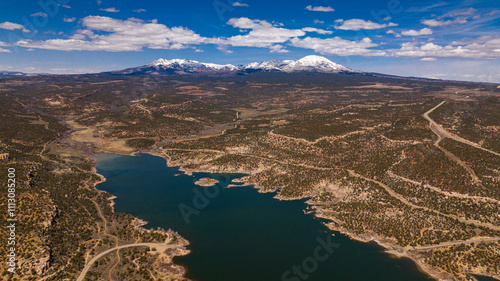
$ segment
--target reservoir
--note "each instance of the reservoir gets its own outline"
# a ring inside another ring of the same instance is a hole
[[[145,154],[130,156],[103,154],[98,158],[97,169],[107,180],[98,185],[98,189],[106,191],[116,196],[115,211],[127,213],[149,222],[146,228],[170,228],[189,240],[191,253],[186,256],[174,258],[174,262],[187,268],[187,278],[198,281],[297,281],[301,280],[320,281],[402,281],[434,280],[418,270],[414,262],[406,258],[395,258],[383,252],[383,248],[374,243],[357,242],[324,226],[323,221],[303,212],[307,207],[305,200],[281,201],[274,199],[275,194],[258,193],[256,189],[250,186],[226,187],[232,179],[240,177],[244,175],[195,173],[191,177],[180,172],[178,167],[167,167],[163,158]],[[214,178],[221,182],[214,187],[203,187],[193,184],[196,180],[207,177]]]

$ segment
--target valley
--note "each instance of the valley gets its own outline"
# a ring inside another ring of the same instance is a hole
[[[408,78],[341,70],[325,73],[322,62],[319,71],[276,71],[205,73],[206,67],[183,74],[176,74],[183,63],[176,62],[169,75],[140,72],[6,78],[0,80],[0,100],[3,106],[0,153],[9,152],[9,160],[0,162],[3,168],[14,166],[22,176],[19,197],[28,198],[19,209],[22,220],[20,243],[20,262],[25,279],[63,280],[74,279],[91,266],[91,278],[119,277],[128,272],[133,280],[164,277],[162,272],[131,269],[123,260],[140,260],[146,264],[159,264],[161,259],[145,250],[136,251],[123,249],[133,244],[152,247],[174,235],[177,242],[171,247],[189,249],[188,242],[172,230],[149,231],[129,215],[114,212],[109,203],[110,194],[96,190],[94,186],[102,180],[95,173],[95,155],[104,152],[122,154],[145,152],[165,158],[169,166],[179,166],[183,172],[241,173],[246,175],[237,181],[256,187],[262,193],[275,192],[278,200],[306,199],[316,216],[328,220],[327,227],[361,241],[375,241],[395,255],[410,257],[431,277],[444,280],[471,280],[471,273],[500,278],[500,174],[499,125],[496,110],[500,105],[500,89],[495,84]],[[164,264],[164,268],[171,266],[176,281],[184,278],[173,264]]]

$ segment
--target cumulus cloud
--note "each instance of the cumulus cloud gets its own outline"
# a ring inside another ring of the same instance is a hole
[[[238,35],[218,40],[217,44],[225,44],[235,46],[258,47],[272,47],[274,44],[285,43],[291,38],[303,36],[307,33],[300,29],[287,29],[279,26],[281,24],[273,24],[263,20],[255,20],[244,17],[240,18],[232,18],[226,23],[234,27],[239,28],[243,31],[246,30],[250,30],[246,35]]]
[[[449,20],[439,20],[434,19],[426,20],[421,20],[422,24],[433,27],[441,26],[445,26],[455,24],[462,24],[467,23],[467,20],[463,18],[457,18],[459,19]]]
[[[137,10],[133,10],[133,12],[139,13],[148,11],[145,9],[135,9]]]
[[[406,36],[414,36],[429,35],[433,34],[433,31],[431,29],[427,28],[424,28],[418,31],[416,30],[409,30],[403,31],[402,30],[401,35]]]
[[[23,25],[10,22],[2,22],[4,23],[0,23],[0,29],[11,30],[21,30],[26,33],[28,33],[31,31],[27,29],[23,26]]]
[[[120,11],[120,10],[117,9],[113,7],[109,7],[111,8],[101,8],[100,10],[102,11],[116,13]]]
[[[243,18],[232,18],[227,21],[228,25],[238,29],[241,34],[228,37],[203,37],[186,27],[168,27],[154,20],[148,21],[132,18],[125,20],[102,16],[87,16],[80,21],[82,29],[76,30],[72,37],[61,39],[38,40],[22,39],[14,44],[26,48],[71,51],[107,51],[111,52],[140,51],[146,48],[155,49],[169,49],[174,50],[190,48],[194,50],[199,50],[196,46],[208,44],[216,45],[218,49],[227,53],[232,53],[227,47],[249,47],[268,48],[270,52],[282,53],[288,52],[287,47],[310,49],[325,55],[349,56],[354,55],[422,58],[423,62],[438,58],[455,58],[496,59],[500,58],[500,36],[489,35],[473,39],[464,39],[455,41],[447,45],[440,45],[430,42],[421,43],[416,41],[402,44],[400,48],[382,48],[383,44],[378,44],[367,38],[359,40],[349,40],[339,37],[315,37],[309,34],[313,33],[325,35],[334,33],[329,30],[307,27],[299,29],[289,29],[278,23],[272,23],[265,20]],[[388,30],[386,34],[413,36],[433,34],[429,28],[424,28],[420,30],[406,30],[400,34],[393,30]],[[11,30],[23,29],[23,25],[5,22],[0,24],[0,28]],[[1,43],[0,47],[6,47],[5,43]],[[10,52],[7,48],[0,52]],[[336,21],[344,24],[349,21]],[[362,23],[377,24],[363,21]]]
[[[52,39],[44,41],[24,40],[20,40],[16,44],[23,47],[45,49],[72,51],[76,50],[121,52],[122,51],[140,51],[145,47],[153,49],[182,49],[186,48],[190,45],[203,43],[207,39],[184,27],[175,27],[169,28],[163,24],[159,24],[155,21],[149,22],[145,22],[141,20],[132,18],[125,20],[120,20],[102,16],[89,16],[82,19],[82,25],[85,29],[78,30],[77,33],[68,39]],[[103,32],[107,32],[104,34],[98,34]]]
[[[311,49],[321,54],[326,55],[331,55],[348,56],[352,55],[371,56],[381,56],[388,55],[383,51],[368,49],[370,48],[378,46],[378,45],[372,42],[368,37],[358,41],[352,41],[341,38],[337,36],[337,37],[322,39],[323,38],[306,37],[302,39],[300,38],[292,38],[290,45],[301,48]]]
[[[235,2],[231,5],[237,7],[249,7],[249,5],[244,3],[239,2]]]
[[[315,32],[319,34],[332,34],[333,32],[333,31],[321,29],[309,27],[302,28],[303,31],[310,32]]]
[[[0,47],[6,47],[9,46],[7,43],[0,41]],[[11,53],[11,51],[7,49],[1,48],[0,48],[0,52]]]
[[[385,32],[387,33],[385,34],[392,34],[396,37],[401,37],[401,35],[393,30],[389,30]]]
[[[394,56],[403,57],[441,58],[461,58],[484,59],[496,59],[500,58],[500,38],[496,38],[480,42],[476,42],[465,45],[449,45],[443,46],[432,43],[420,44],[412,42],[410,43],[403,43],[401,48],[397,50],[391,50]]]
[[[436,58],[426,57],[421,59],[419,60],[421,61],[437,61],[437,59]]]
[[[307,5],[305,9],[309,11],[324,12],[332,12],[336,10],[334,9],[329,6],[325,7],[326,6],[317,6]]]
[[[314,20],[314,24],[324,24],[324,21],[316,19]]]
[[[383,28],[387,27],[391,27],[398,26],[398,24],[392,23],[384,24],[376,23],[371,21],[367,21],[360,19],[353,19],[347,20],[339,19],[334,22],[342,24],[340,25],[335,27],[336,29],[347,30],[355,30],[353,31],[362,30],[370,30]]]
[[[64,17],[63,20],[65,22],[72,22],[76,21],[76,18],[75,17],[67,18],[69,17]]]

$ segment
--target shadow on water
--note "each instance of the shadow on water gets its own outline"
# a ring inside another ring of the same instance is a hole
[[[175,258],[175,262],[188,268],[187,277],[199,281],[271,281],[282,280],[297,281],[301,280],[318,281],[334,280],[339,281],[369,280],[374,281],[420,281],[433,279],[418,270],[414,262],[406,258],[395,258],[383,252],[383,248],[375,243],[361,243],[339,233],[330,231],[322,222],[311,214],[304,214],[305,200],[280,201],[273,198],[274,194],[262,194],[250,186],[225,188],[230,181],[243,175],[198,173],[188,176],[179,171],[178,167],[167,167],[163,158],[145,154],[134,156],[122,156],[105,154],[98,158],[97,171],[108,179],[97,187],[116,196],[115,211],[125,212],[150,222],[146,227],[173,229],[191,242],[189,255]],[[219,185],[219,193],[215,192],[216,188],[195,186],[194,181],[204,177],[217,178],[225,181]],[[204,200],[196,198],[208,191],[218,194]],[[186,212],[182,215],[181,209],[192,211],[186,221]]]

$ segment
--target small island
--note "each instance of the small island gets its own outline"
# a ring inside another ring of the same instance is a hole
[[[220,182],[219,181],[215,179],[211,178],[202,178],[198,180],[193,183],[199,186],[210,187],[215,185]]]

